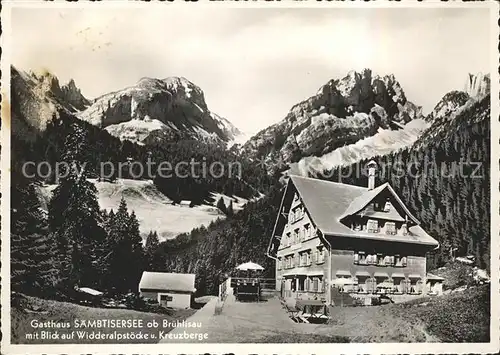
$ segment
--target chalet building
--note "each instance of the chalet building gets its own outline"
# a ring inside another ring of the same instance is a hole
[[[386,293],[396,302],[431,294],[440,294],[443,279],[434,275],[428,278],[426,274],[426,253],[439,247],[438,242],[425,232],[397,194],[388,183],[375,187],[375,162],[369,162],[368,188],[295,176],[290,176],[283,196],[267,255],[276,260],[276,288],[284,298],[323,299],[330,305],[334,293],[347,292],[356,298],[371,300],[374,294]]]
[[[144,299],[156,300],[161,306],[181,309],[190,308],[193,294],[196,291],[195,286],[195,274],[170,273],[160,272],[154,272],[144,271],[139,284],[139,293]]]

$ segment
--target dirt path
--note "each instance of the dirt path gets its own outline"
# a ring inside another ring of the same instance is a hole
[[[159,342],[176,343],[237,343],[260,342],[336,342],[348,340],[352,342],[396,342],[400,341],[409,342],[437,341],[424,331],[424,327],[418,323],[412,322],[398,316],[385,307],[335,307],[330,324],[311,324],[295,323],[290,319],[277,298],[273,298],[260,302],[237,302],[233,295],[228,295],[220,314],[214,315],[218,299],[214,298],[199,311],[187,319],[188,322],[195,322],[198,327],[179,327],[170,332],[172,339],[164,339]]]
[[[172,338],[160,340],[164,343],[195,343],[199,342],[214,343],[227,343],[262,342],[266,339],[274,336],[285,337],[289,335],[292,342],[294,334],[314,334],[320,326],[311,324],[299,324],[292,321],[281,306],[278,300],[274,298],[260,302],[236,302],[233,295],[228,295],[220,315],[214,315],[217,298],[213,299],[194,315],[188,318],[187,322],[197,322],[202,327],[190,328],[177,328],[170,332]],[[203,339],[198,335],[203,333]]]

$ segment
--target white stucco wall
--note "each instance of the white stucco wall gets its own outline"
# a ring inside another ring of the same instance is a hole
[[[161,296],[163,295],[167,295],[173,298],[172,299],[172,300],[167,302],[167,306],[169,307],[182,309],[186,308],[190,308],[191,302],[191,294],[175,293],[170,293],[166,292],[164,293],[158,293],[157,298],[157,300],[160,304]]]

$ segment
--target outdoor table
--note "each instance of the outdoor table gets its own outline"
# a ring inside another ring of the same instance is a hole
[[[297,308],[302,310],[301,316],[308,318],[325,320],[329,317],[326,316],[326,304],[319,300],[297,300]]]

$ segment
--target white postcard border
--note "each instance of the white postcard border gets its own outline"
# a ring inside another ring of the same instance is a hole
[[[356,2],[318,1],[307,0],[298,2],[286,1],[207,1],[189,2],[178,0],[171,2],[152,2],[112,0],[99,2],[70,2],[59,0],[50,2],[38,1],[11,1],[2,1],[1,22],[3,32],[0,39],[2,50],[1,66],[2,72],[2,108],[1,191],[2,195],[1,212],[1,281],[1,325],[2,337],[1,348],[4,354],[60,354],[64,353],[77,354],[82,353],[105,354],[201,354],[205,353],[220,354],[329,354],[333,352],[346,353],[389,354],[393,353],[438,354],[497,353],[500,347],[500,282],[500,192],[499,188],[500,174],[499,164],[500,156],[500,140],[499,77],[498,73],[499,61],[498,49],[499,39],[498,15],[499,11],[498,2],[491,0],[478,3],[470,2],[408,1],[402,2],[386,1]],[[490,11],[491,29],[490,34],[491,44],[490,59],[491,71],[491,214],[491,306],[490,343],[395,343],[301,344],[131,344],[19,345],[10,343],[10,246],[10,83],[10,62],[9,51],[11,47],[11,10],[15,7],[39,7],[62,8],[107,7],[120,8],[125,6],[138,8],[147,6],[166,7],[206,7],[279,8],[284,7],[307,8],[330,8],[341,7],[345,8],[416,7],[462,8],[473,7],[488,7]]]

